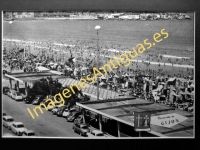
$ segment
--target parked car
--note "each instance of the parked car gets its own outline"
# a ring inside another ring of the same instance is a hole
[[[105,138],[106,137],[102,131],[97,130],[93,130],[89,133],[87,133],[87,136],[90,137]]]
[[[36,95],[35,94],[31,94],[29,95],[24,98],[24,102],[27,103],[33,103],[31,102],[35,99]]]
[[[50,102],[51,101],[46,101],[47,99],[46,100],[47,95],[45,98],[45,101],[41,101],[44,103],[42,104],[45,104],[46,108]],[[48,95],[48,98],[54,101],[54,97],[50,95]],[[42,107],[44,107],[43,105]]]
[[[67,106],[61,106],[63,107],[59,107],[56,114],[58,115],[56,116],[62,116],[64,110],[67,109]]]
[[[13,93],[12,98],[16,100],[17,101],[22,101],[24,97],[22,93],[18,92],[14,92],[16,93]]]
[[[12,132],[19,136],[23,134],[25,130],[27,130],[24,126],[22,122],[14,122],[11,127]]]
[[[195,111],[194,110],[193,106],[189,107],[188,106],[188,111],[191,112]]]
[[[37,95],[34,99],[32,103],[34,105],[39,105],[41,101],[44,101],[42,100],[46,97],[43,95]]]
[[[7,94],[6,92],[7,96],[9,96],[10,98],[11,94],[11,89],[8,89]]]
[[[14,99],[15,93],[18,91],[12,90],[11,91],[10,97],[13,99]]]
[[[81,112],[75,112],[77,111],[73,112],[66,117],[67,122],[74,122],[75,119],[80,115],[81,115]]]
[[[52,113],[53,115],[57,114],[57,112],[59,108],[63,107],[63,106],[57,105],[52,109]],[[64,106],[64,107],[66,107]]]
[[[79,115],[74,121],[75,124],[79,124],[83,123],[83,115]]]
[[[36,136],[34,132],[35,131],[29,130],[25,130],[23,134],[21,135],[24,136],[28,136],[35,137]]]
[[[75,108],[71,108],[69,111],[67,108],[63,111],[62,116],[65,118],[71,113],[76,111]]]
[[[11,89],[9,87],[5,86],[3,88],[3,94],[6,95],[7,95],[7,92]]]
[[[44,99],[39,103],[41,104],[45,104],[45,103],[47,99],[46,98],[42,98]],[[40,106],[44,108],[44,106],[42,105]],[[47,107],[46,104],[45,106]]]
[[[60,105],[60,103],[56,102],[54,102],[55,106],[52,106],[52,107],[48,109],[48,111],[52,111],[52,109]],[[48,105],[47,104],[47,106],[48,106]]]
[[[8,96],[12,98],[14,93],[17,91],[10,89],[9,89],[7,93]]]
[[[79,124],[74,124],[72,128],[74,132],[80,134],[82,136],[87,136],[87,133],[91,131],[90,130],[86,124],[81,124],[83,123]]]
[[[14,122],[14,121],[13,117],[9,116],[3,116],[3,126],[4,126],[10,130],[12,125]]]

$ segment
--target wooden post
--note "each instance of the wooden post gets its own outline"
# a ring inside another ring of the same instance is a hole
[[[17,83],[17,90],[19,93],[19,81],[17,81],[16,85]]]
[[[85,109],[82,110],[83,118],[83,123],[85,124],[86,123],[85,120]]]
[[[12,80],[13,79],[9,78],[10,84],[10,89],[12,89]]]
[[[139,131],[139,137],[141,137],[141,131]]]
[[[121,125],[120,127],[120,122],[117,121],[117,125],[118,133],[118,137],[120,137],[120,131]]]
[[[25,82],[25,94],[27,97],[28,93],[27,82]]]
[[[102,130],[102,115],[99,114],[99,128],[101,132]]]

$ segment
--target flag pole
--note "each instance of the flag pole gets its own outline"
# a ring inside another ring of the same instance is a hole
[[[25,59],[25,51],[26,51],[24,46],[24,61]]]

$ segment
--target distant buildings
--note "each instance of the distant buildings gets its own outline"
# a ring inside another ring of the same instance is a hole
[[[54,11],[44,12],[37,11],[33,12],[3,12],[4,18],[4,20],[15,19],[24,19],[43,18],[60,18],[58,17],[67,18],[71,18],[75,19],[78,18],[93,19],[95,18],[101,20],[175,20],[192,19],[187,14],[181,13],[144,13],[124,12],[119,12],[121,13],[113,12],[114,13],[110,12],[52,12]]]
[[[13,17],[17,19],[26,18],[34,18],[34,12],[14,12],[13,15]]]

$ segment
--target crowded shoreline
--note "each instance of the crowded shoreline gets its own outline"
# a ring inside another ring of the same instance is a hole
[[[172,107],[176,107],[185,110],[193,112],[194,90],[194,79],[193,72],[194,66],[190,65],[178,64],[169,63],[169,59],[166,59],[168,62],[162,62],[164,56],[170,57],[167,55],[159,55],[157,56],[161,57],[161,60],[156,62],[150,61],[152,55],[147,56],[148,61],[137,59],[136,60],[132,59],[132,66],[135,66],[135,69],[127,69],[127,67],[122,67],[119,69],[108,72],[108,74],[100,78],[100,82],[99,83],[101,88],[105,88],[111,90],[118,91],[119,93],[123,93],[123,89],[127,89],[125,91],[134,96],[138,96],[143,98],[157,103],[161,103]],[[91,47],[93,53],[91,53],[90,48],[86,45],[78,46],[78,49],[76,44],[54,43],[44,46],[43,42],[39,42],[14,40],[8,40],[4,39],[4,42],[14,42],[15,47],[17,52],[11,53],[9,54],[5,52],[4,55],[5,66],[11,63],[11,70],[22,70],[25,72],[37,72],[38,64],[51,70],[55,70],[59,72],[63,72],[67,76],[78,80],[83,77],[90,73],[94,75],[91,71],[96,64],[96,55]],[[101,61],[99,62],[104,63],[113,56],[117,56],[125,51],[106,49],[102,49],[103,53],[100,54]],[[179,68],[178,74],[171,75],[164,73],[163,69],[160,68],[161,64],[164,67],[169,67],[174,69]],[[181,76],[181,72],[184,68],[191,69],[191,73],[188,72],[188,76]],[[177,57],[176,61],[181,60],[187,62],[188,58],[184,57]],[[158,66],[157,68],[149,69],[149,66]],[[54,59],[56,58],[55,52],[60,52],[60,54],[57,54],[58,59]],[[16,43],[18,43],[19,48],[16,48]],[[36,56],[35,52],[39,50],[40,50]],[[84,56],[89,54],[89,58]],[[176,58],[174,55],[171,59]],[[12,61],[13,57],[16,60]],[[93,84],[96,85],[96,80]],[[143,64],[145,67],[141,68]],[[6,47],[4,49],[6,52]],[[14,53],[14,57],[12,56]],[[64,56],[68,55],[68,57]]]

